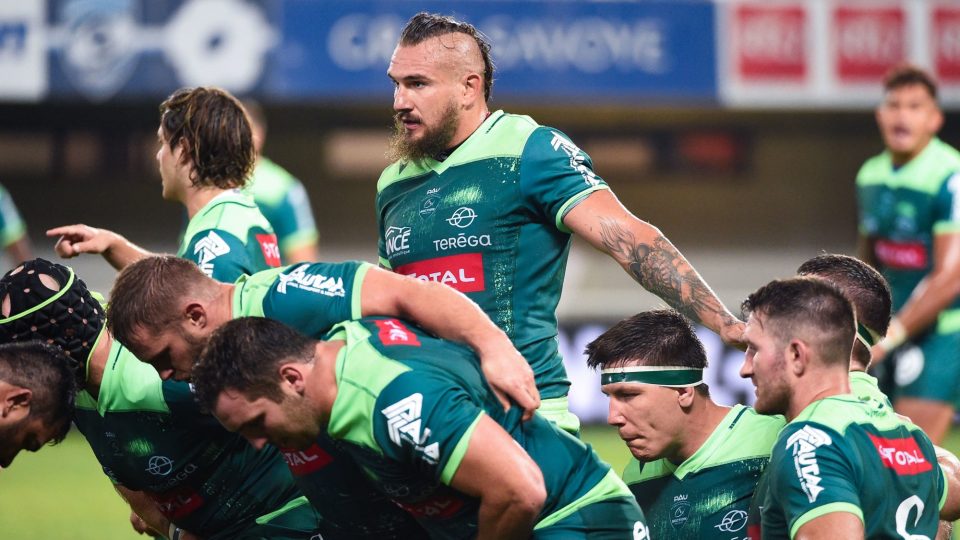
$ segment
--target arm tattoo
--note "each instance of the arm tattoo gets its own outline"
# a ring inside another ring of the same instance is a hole
[[[600,219],[601,241],[607,252],[624,265],[630,275],[647,290],[664,300],[668,305],[695,321],[707,324],[717,316],[723,326],[735,323],[736,319],[729,313],[702,279],[672,244],[662,234],[651,244],[639,243],[632,232],[623,228],[616,220]]]

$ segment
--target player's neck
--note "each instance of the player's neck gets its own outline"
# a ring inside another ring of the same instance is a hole
[[[929,145],[933,139],[932,137],[911,151],[905,152],[896,152],[890,151],[891,159],[893,166],[897,168],[904,166],[921,154]]]
[[[345,346],[345,342],[341,340],[317,342],[313,366],[306,387],[305,396],[310,402],[319,424],[325,429],[330,420],[330,416],[338,391],[335,374],[337,357],[341,349]]]
[[[99,392],[109,355],[113,342],[113,336],[105,330],[88,358],[87,373],[84,387],[95,399],[98,398]]]
[[[793,394],[788,409],[785,414],[787,421],[791,421],[810,405],[816,401],[838,395],[850,393],[849,378],[849,371],[840,368],[824,369],[806,373],[803,381],[799,381],[794,385]]]
[[[731,408],[718,405],[707,397],[701,399],[698,395],[684,422],[684,439],[674,452],[666,458],[673,464],[678,466],[690,458],[700,449],[726,416]]]
[[[462,113],[460,120],[459,126],[452,139],[449,148],[454,148],[461,144],[473,134],[491,114],[486,104],[478,106],[475,110],[468,110]]]
[[[189,187],[185,193],[183,203],[186,208],[189,220],[191,219],[212,200],[218,196],[229,190],[216,187]]]
[[[233,302],[233,298],[236,288],[235,284],[221,283],[217,282],[218,289],[208,307],[208,321],[215,329],[234,318]]]

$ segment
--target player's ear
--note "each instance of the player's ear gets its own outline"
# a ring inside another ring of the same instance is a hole
[[[477,99],[483,97],[483,79],[477,72],[470,71],[463,75],[462,81],[463,95],[465,103],[475,103]]]
[[[201,328],[205,327],[207,323],[207,316],[204,308],[199,302],[189,302],[184,308],[184,314],[186,320],[190,326]]]
[[[806,371],[807,365],[810,359],[809,354],[809,349],[803,341],[796,339],[792,339],[787,346],[786,355],[787,369],[797,376],[801,375]]]
[[[28,389],[7,384],[0,394],[0,399],[3,399],[0,403],[0,417],[6,418],[12,415],[18,415],[25,416],[29,414],[30,407],[32,399],[32,391]]]
[[[684,387],[682,388],[677,388],[678,396],[678,402],[681,408],[687,409],[693,405],[695,391],[694,387]]]
[[[284,364],[279,367],[279,373],[284,385],[288,387],[295,392],[302,395],[305,385],[305,375],[298,365],[292,363],[290,364]]]

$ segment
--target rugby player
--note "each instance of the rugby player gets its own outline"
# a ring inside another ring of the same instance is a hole
[[[618,262],[639,283],[685,315],[719,333],[726,343],[738,343],[744,326],[721,303],[689,263],[657,228],[637,218],[624,208],[593,169],[590,158],[558,130],[536,124],[530,117],[490,111],[487,104],[494,76],[489,43],[472,25],[444,16],[419,13],[406,24],[387,71],[394,84],[395,134],[390,145],[394,162],[379,176],[377,200],[380,264],[386,268],[422,279],[443,282],[470,296],[507,333],[534,369],[543,401],[540,412],[568,431],[576,431],[580,421],[568,411],[567,398],[569,383],[558,351],[556,310],[562,285],[571,236],[574,232]]]
[[[12,344],[0,344],[0,469],[8,467],[21,450],[35,452],[48,443],[56,444],[63,440],[68,432],[73,412],[76,384],[68,359],[56,349],[38,342]]]
[[[161,381],[155,370],[137,360],[131,352],[113,339],[106,327],[103,307],[70,268],[38,258],[15,268],[0,278],[0,343],[42,340],[59,346],[76,367],[75,376],[82,384],[73,418],[113,485],[150,528],[172,538],[187,538],[185,530],[204,538],[309,538],[319,531],[319,516],[301,495],[280,453],[273,448],[257,453],[241,438],[222,429],[213,417],[201,413],[186,382]],[[64,397],[61,407],[73,402]]]
[[[885,97],[875,113],[885,147],[884,152],[867,160],[858,173],[856,182],[859,206],[860,257],[880,270],[891,286],[895,314],[883,339],[873,347],[873,361],[877,362],[894,352],[897,393],[893,396],[895,409],[914,420],[937,444],[945,438],[954,414],[955,402],[960,395],[960,299],[960,214],[955,196],[960,168],[960,153],[936,137],[944,119],[937,102],[937,85],[930,75],[916,67],[905,65],[893,69],[884,80]]]
[[[705,351],[689,322],[680,314],[670,309],[640,313],[619,322],[588,345],[586,349],[588,366],[601,370],[602,391],[610,397],[608,423],[616,427],[634,458],[626,467],[623,477],[646,516],[652,537],[683,539],[727,539],[746,534],[747,513],[759,476],[769,460],[772,446],[785,422],[781,416],[764,416],[743,405],[728,407],[718,405],[711,398],[702,376],[707,364]]]
[[[783,414],[789,422],[776,441],[767,470],[767,489],[761,505],[762,538],[851,538],[934,537],[938,526],[938,512],[947,494],[943,473],[936,464],[935,448],[921,430],[876,399],[861,400],[849,394],[849,366],[856,327],[853,307],[841,291],[824,280],[803,277],[771,282],[749,296],[742,307],[749,316],[744,337],[748,346],[741,375],[752,379],[757,392],[756,411],[765,414]]]
[[[270,225],[251,198],[240,191],[246,185],[255,161],[255,150],[249,121],[241,105],[233,96],[220,89],[199,87],[179,89],[160,105],[161,119],[157,134],[160,148],[156,156],[162,181],[162,194],[165,199],[180,202],[186,209],[189,220],[177,254],[196,262],[206,274],[220,281],[231,282],[240,276],[281,264],[277,240]],[[99,253],[117,270],[151,254],[113,231],[77,224],[47,230],[47,236],[60,236],[55,248],[60,256],[68,258],[84,253]]]
[[[4,187],[0,185],[0,244],[9,256],[16,264],[32,258],[32,248],[27,233],[26,226],[10,194]]]
[[[319,257],[318,242],[319,236],[309,198],[303,184],[287,171],[262,154],[267,130],[267,122],[263,109],[254,100],[244,99],[243,104],[250,120],[257,159],[251,178],[244,191],[251,195],[262,213],[270,223],[277,236],[283,262],[290,264],[300,262],[317,261]]]
[[[640,510],[627,487],[590,448],[538,415],[523,423],[517,410],[504,411],[485,383],[475,356],[463,347],[436,338],[400,319],[370,318],[340,323],[321,341],[313,341],[274,319],[251,317],[228,322],[212,336],[193,372],[197,397],[229,429],[244,435],[256,448],[269,443],[305,449],[320,437],[329,435],[357,460],[381,491],[413,515],[434,538],[524,539],[531,538],[649,538]]]

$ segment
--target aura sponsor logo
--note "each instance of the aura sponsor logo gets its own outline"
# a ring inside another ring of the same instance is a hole
[[[473,209],[468,207],[461,207],[456,210],[453,213],[446,221],[452,226],[463,229],[467,228],[472,225],[475,220],[477,215]]]
[[[328,277],[318,273],[307,273],[309,265],[305,264],[297,267],[291,272],[284,274],[282,273],[278,275],[278,282],[276,286],[277,293],[286,294],[288,287],[333,297],[341,297],[345,296],[345,290],[342,277]]]
[[[390,319],[386,320],[378,320],[374,321],[379,329],[378,337],[383,344],[388,346],[397,345],[419,346],[421,345],[415,333],[411,331],[402,323],[395,319]]]
[[[443,283],[461,292],[477,292],[485,290],[482,253],[470,253],[434,258],[399,266],[394,271],[425,281],[435,281]]]
[[[214,266],[213,259],[226,254],[231,251],[229,246],[224,239],[213,231],[209,231],[208,234],[194,245],[194,255],[197,255],[198,265],[202,271],[209,276],[213,276]]]
[[[281,264],[280,252],[277,238],[275,234],[257,234],[255,237],[260,247],[266,263],[271,267],[279,267]]]
[[[491,238],[489,234],[475,235],[467,235],[464,233],[460,233],[454,237],[445,238],[433,241],[435,250],[440,252],[458,248],[473,247],[486,247],[492,245]]]
[[[317,471],[325,467],[334,461],[332,456],[325,451],[316,444],[314,444],[305,450],[281,449],[281,452],[291,472],[296,476],[303,476]]]
[[[410,251],[409,240],[411,229],[410,227],[395,227],[391,226],[386,229],[385,234],[386,253],[388,258],[393,256],[406,254]]]
[[[421,414],[423,398],[422,393],[415,393],[380,411],[387,418],[388,426],[388,434],[392,442],[399,446],[403,446],[403,442],[412,443],[416,452],[420,454],[425,461],[432,465],[437,463],[439,455],[439,446],[437,442],[428,445],[427,443],[432,431],[428,428],[421,429]]]
[[[550,145],[556,151],[563,151],[569,158],[569,163],[572,168],[581,174],[587,184],[591,186],[599,185],[599,180],[596,175],[586,164],[586,154],[577,146],[569,140],[558,133],[554,131]]]
[[[896,242],[884,239],[878,239],[874,245],[874,250],[877,258],[882,264],[891,268],[907,270],[921,270],[926,268],[928,263],[927,251],[924,245],[918,242]]]
[[[817,428],[808,425],[793,433],[787,440],[786,449],[792,451],[794,462],[801,488],[807,496],[810,503],[815,502],[818,495],[825,489],[819,485],[821,483],[820,472],[816,457],[817,447],[832,445],[832,439],[828,434]]]
[[[925,459],[916,441],[912,438],[902,438],[890,439],[868,434],[869,438],[877,450],[882,462],[886,468],[892,469],[900,475],[915,475],[932,470],[932,464]]]

